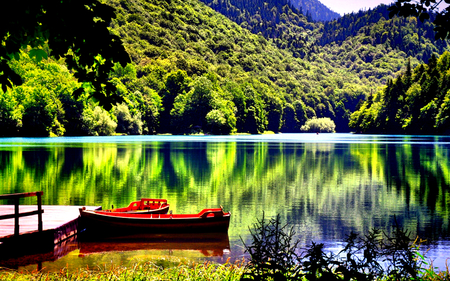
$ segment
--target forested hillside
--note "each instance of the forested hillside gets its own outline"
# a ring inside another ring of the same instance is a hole
[[[304,14],[309,18],[315,21],[331,21],[342,17],[337,13],[331,10],[319,1],[317,0],[291,0],[292,4]]]
[[[186,133],[203,132],[223,134],[234,132],[262,133],[267,130],[288,132],[297,131],[309,119],[316,117],[328,117],[346,125],[351,110],[370,88],[377,85],[363,83],[347,71],[334,69],[325,61],[310,62],[295,57],[287,50],[280,49],[260,35],[255,35],[197,1],[168,1],[154,0],[145,2],[125,1],[109,1],[117,10],[117,19],[112,22],[113,31],[122,37],[125,46],[134,63],[125,68],[118,65],[110,77],[118,87],[120,95],[126,99],[125,103],[108,112],[98,107],[90,100],[75,100],[64,97],[72,91],[46,82],[37,88],[38,81],[54,80],[53,75],[44,71],[51,65],[52,71],[64,73],[67,83],[77,83],[65,69],[63,62],[47,61],[36,62],[24,51],[21,62],[14,63],[15,71],[35,73],[24,84],[2,95],[8,103],[4,114],[12,125],[3,135],[35,135],[110,134],[114,132],[131,134],[150,133]],[[35,94],[42,103],[32,103]],[[78,120],[75,126],[69,126],[69,120]],[[38,132],[28,128],[42,128]],[[35,118],[26,119],[29,114]],[[41,74],[45,78],[35,78]]]
[[[125,40],[126,47],[136,65],[151,68],[150,76],[155,76],[153,70],[156,66],[164,71],[161,76],[163,82],[152,87],[162,99],[161,120],[160,133],[163,129],[173,133],[182,133],[200,128],[205,131],[205,117],[211,109],[218,116],[236,117],[236,125],[226,125],[238,132],[262,133],[264,130],[290,132],[298,131],[307,119],[325,117],[335,120],[338,130],[348,125],[348,117],[358,102],[370,88],[378,86],[375,81],[360,81],[357,76],[344,69],[332,67],[328,62],[319,59],[310,61],[296,57],[287,49],[276,48],[271,38],[265,38],[261,35],[254,35],[238,25],[196,1],[179,2],[174,0],[170,5],[163,1],[154,1],[150,4],[128,2],[119,6],[112,2],[119,12],[118,20],[113,26]],[[167,93],[167,78],[180,71],[185,71],[188,80],[194,81],[182,89],[175,89]],[[197,81],[203,81],[212,93],[220,97],[211,97],[211,101],[197,100],[206,93],[197,93],[195,87]],[[295,11],[284,5],[285,10],[289,15],[281,13],[279,18],[305,20],[302,15],[288,13]],[[296,26],[305,32],[312,32],[314,24],[305,22],[306,29]],[[202,111],[189,112],[200,104],[206,108]],[[224,109],[235,106],[234,114]],[[222,107],[210,104],[221,100]],[[287,29],[295,27],[288,19]],[[140,81],[148,78],[137,76]]]
[[[117,16],[111,24],[111,31],[121,37],[133,63],[125,67],[116,65],[110,76],[124,102],[107,111],[85,96],[76,99],[70,94],[80,85],[65,66],[64,62],[51,58],[38,60],[23,49],[20,60],[11,62],[11,67],[25,77],[23,85],[0,93],[0,121],[2,128],[0,135],[44,136],[49,135],[89,135],[170,133],[174,134],[203,133],[213,134],[279,132],[299,132],[309,119],[332,120],[329,128],[336,126],[336,131],[348,131],[349,118],[359,103],[381,86],[394,79],[405,69],[408,54],[399,47],[391,46],[388,40],[379,42],[375,39],[386,32],[389,38],[396,29],[383,29],[387,25],[401,24],[402,40],[417,37],[419,43],[410,60],[414,67],[427,58],[429,50],[439,53],[446,43],[436,47],[424,33],[431,31],[424,28],[415,29],[418,20],[381,19],[367,24],[348,36],[325,43],[321,38],[332,38],[331,34],[347,33],[348,26],[338,22],[328,25],[318,22],[311,22],[288,2],[278,1],[213,1],[208,3],[219,10],[227,11],[227,18],[198,0],[151,0],[147,1],[109,0],[108,4],[116,9]],[[361,17],[377,17],[362,13]],[[89,90],[89,84],[83,84],[84,88]]]
[[[248,1],[238,0],[200,0],[216,11],[224,15],[244,28],[249,29],[253,34],[262,34],[265,38],[270,39],[281,49],[288,49],[296,56],[304,57],[310,50],[311,45],[315,43],[316,34],[312,31],[317,30],[318,25],[312,22],[311,18],[308,19],[303,13],[292,5],[290,0],[252,0]]]
[[[361,79],[366,78],[378,84],[385,84],[388,78],[392,78],[399,74],[400,68],[405,66],[405,57],[412,57],[414,66],[421,61],[426,62],[433,53],[440,54],[448,48],[448,42],[434,40],[435,33],[432,26],[429,22],[423,23],[414,18],[407,19],[395,17],[390,19],[387,5],[381,5],[375,9],[345,16],[335,21],[323,23],[311,23],[297,10],[286,4],[280,11],[278,1],[266,1],[264,7],[264,13],[258,5],[258,1],[251,0],[243,2],[238,0],[223,0],[219,1],[203,0],[215,9],[256,34],[260,33],[268,39],[273,41],[280,48],[289,50],[294,56],[298,56],[308,61],[313,61],[320,58],[332,64],[334,68],[345,68]],[[275,11],[282,14],[274,18],[282,21],[273,20]],[[297,38],[291,34],[304,34]],[[273,34],[274,30],[279,32]]]
[[[362,35],[362,44],[377,45],[385,45],[397,50],[405,52],[407,56],[414,57],[426,63],[433,53],[441,54],[444,50],[448,49],[448,42],[441,40],[435,40],[435,36],[434,25],[429,21],[423,22],[415,18],[405,18],[395,17],[390,20],[388,6],[380,4],[377,8],[362,12],[347,14],[335,21],[324,23],[320,38],[318,41],[321,46],[329,44],[340,44],[349,38]]]
[[[363,133],[384,133],[429,134],[446,134],[450,133],[450,53],[446,52],[438,58],[432,56],[429,60],[428,64],[421,64],[412,70],[409,66],[404,74],[393,80],[389,80],[385,88],[369,96],[359,109],[352,114],[350,125],[355,131]]]

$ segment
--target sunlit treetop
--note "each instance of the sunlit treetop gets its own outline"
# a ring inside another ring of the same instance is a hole
[[[115,88],[108,80],[108,74],[116,61],[125,66],[130,60],[119,37],[111,33],[108,28],[111,20],[115,15],[114,9],[98,0],[48,0],[44,1],[28,0],[19,1],[3,1],[2,8],[3,13],[0,17],[0,84],[4,92],[13,85],[20,85],[22,81],[21,77],[10,68],[8,61],[18,57],[21,50],[29,49],[29,55],[39,60],[51,56],[57,59],[64,58],[67,65],[74,72],[74,76],[80,81],[91,87],[90,96],[108,109],[121,98],[113,95]],[[73,93],[77,97],[83,93],[84,89],[80,88]]]
[[[435,25],[436,36],[435,34],[436,39],[448,39],[450,36],[450,0],[397,0],[390,8],[390,16],[397,15],[405,17],[413,16],[418,18],[422,21],[429,20],[431,17],[431,15],[435,15],[433,22]],[[445,9],[440,10],[441,6],[447,4]]]

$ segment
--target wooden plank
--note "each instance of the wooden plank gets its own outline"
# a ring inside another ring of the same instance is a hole
[[[3,199],[14,199],[27,197],[38,196],[38,194],[41,195],[43,195],[43,191],[38,191],[38,192],[20,193],[8,194],[0,195],[0,200]]]
[[[41,232],[43,231],[42,214],[43,213],[42,209],[42,199],[43,191],[38,191],[36,192],[22,193],[8,194],[0,195],[0,200],[9,199],[13,199],[15,208],[14,209],[14,216],[13,216],[15,224],[14,231],[14,235],[18,236],[20,234],[19,219],[21,217],[29,216],[34,215],[38,215],[38,231]],[[20,200],[18,199],[26,197],[32,197],[37,196],[37,205],[38,209],[37,211],[27,212],[20,213],[19,210]],[[11,215],[4,215],[0,216],[0,220],[11,218]]]
[[[42,215],[42,227],[44,231],[46,230],[55,229],[78,218],[79,214],[79,209],[83,206],[69,206],[47,205],[43,205],[41,209],[45,211]],[[25,232],[36,231],[38,230],[38,216],[37,215],[25,217],[19,219],[19,230],[21,234]],[[14,234],[14,219],[6,219],[4,220],[0,220],[0,238]],[[0,205],[0,215],[5,215],[14,214],[15,205]],[[37,211],[37,205],[19,205],[19,213]],[[100,207],[86,206],[86,208],[92,210],[97,209]]]
[[[38,192],[37,195],[37,201],[38,211],[37,209],[38,215],[38,231],[41,232],[43,231],[43,225],[42,216],[43,212],[42,207],[42,198],[43,192],[41,193]]]
[[[19,218],[22,217],[24,217],[32,215],[36,215],[44,212],[43,210],[39,211],[40,210],[35,210],[37,211],[33,211],[27,212],[19,213],[19,215],[17,215]],[[12,219],[16,217],[16,215],[15,214],[9,214],[7,215],[2,215],[0,216],[0,220],[7,219]]]

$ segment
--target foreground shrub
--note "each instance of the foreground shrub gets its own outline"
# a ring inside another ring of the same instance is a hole
[[[279,216],[266,221],[263,216],[262,220],[258,220],[250,231],[252,238],[251,244],[244,245],[251,258],[249,263],[245,267],[241,280],[450,280],[449,272],[435,273],[431,265],[428,269],[424,257],[418,250],[417,241],[410,238],[409,232],[395,224],[392,236],[375,229],[362,237],[352,232],[345,241],[345,247],[337,254],[325,253],[323,243],[313,243],[302,251],[298,247],[300,240],[294,241],[294,229],[281,224]]]
[[[265,280],[270,277],[276,280],[281,278],[287,280],[296,280],[299,276],[298,258],[296,251],[299,241],[293,241],[293,237],[295,233],[292,227],[288,229],[286,225],[281,225],[279,217],[270,219],[267,223],[264,217],[260,220],[258,220],[253,229],[249,229],[253,240],[251,245],[247,245],[243,241],[246,251],[251,255],[251,261],[246,265],[242,280]]]

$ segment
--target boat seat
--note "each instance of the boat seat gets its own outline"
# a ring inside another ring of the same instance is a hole
[[[223,211],[220,209],[211,209],[209,210],[203,210],[205,211],[200,214],[201,219],[202,218],[206,218],[209,214],[214,214],[214,217],[223,217]]]

